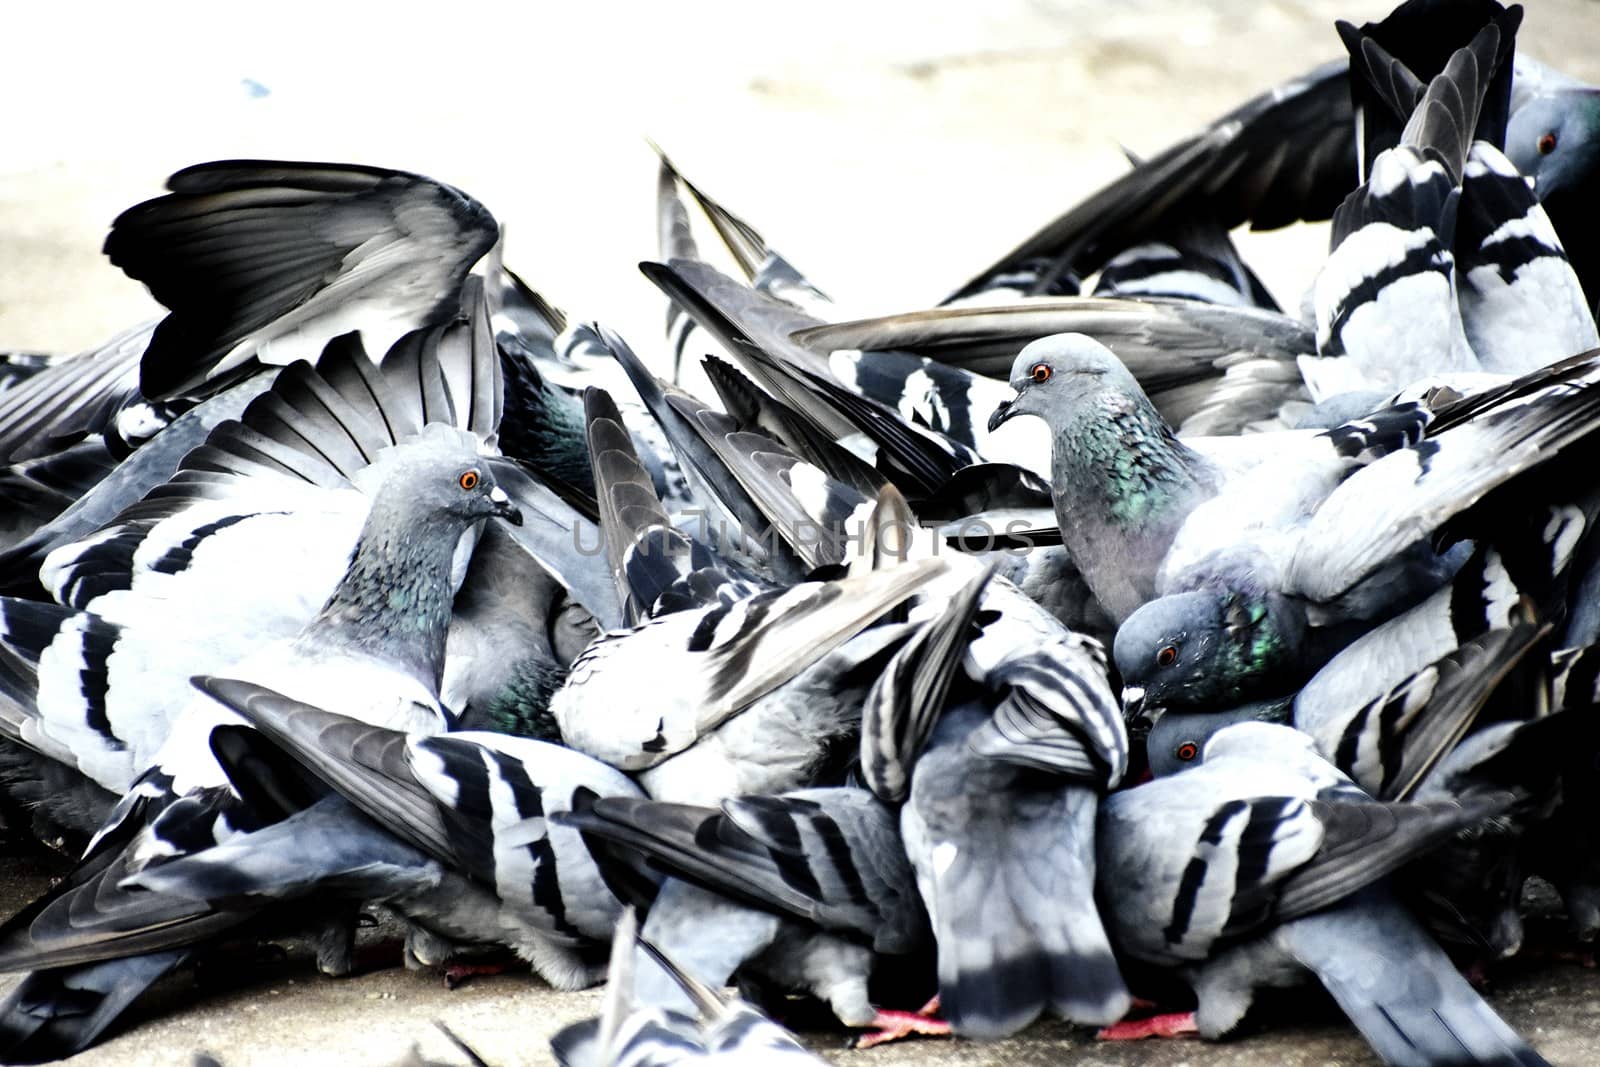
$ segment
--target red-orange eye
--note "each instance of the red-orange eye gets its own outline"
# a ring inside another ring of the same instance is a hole
[[[1033,382],[1040,384],[1046,382],[1052,377],[1053,371],[1051,367],[1045,363],[1037,363],[1030,370],[1030,377]]]
[[[1156,662],[1159,667],[1164,668],[1172,666],[1176,661],[1178,657],[1177,649],[1173,646],[1165,646],[1159,650],[1156,656]]]
[[[477,487],[480,480],[480,476],[476,470],[470,469],[461,473],[458,479],[459,484],[463,490],[471,491]]]
[[[1192,742],[1185,742],[1178,746],[1175,752],[1176,757],[1180,760],[1185,762],[1192,761],[1198,754],[1198,746]]]
[[[1547,132],[1538,139],[1537,148],[1541,155],[1547,155],[1554,151],[1558,143],[1557,135],[1553,132]]]

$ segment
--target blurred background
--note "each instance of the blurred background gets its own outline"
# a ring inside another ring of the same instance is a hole
[[[492,2],[378,6],[288,0],[247,6],[206,3],[15,5],[7,13],[8,53],[0,77],[7,117],[0,161],[0,348],[75,351],[156,312],[147,295],[99,255],[105,229],[120,210],[159,193],[170,171],[226,156],[356,161],[424,172],[481,198],[508,228],[507,261],[555,302],[579,317],[603,317],[647,350],[660,338],[663,302],[634,266],[655,254],[654,161],[644,137],[660,142],[689,177],[746,219],[850,310],[891,312],[935,301],[1043,222],[1126,167],[1121,148],[1151,154],[1256,93],[1342,52],[1331,22],[1382,17],[1391,0],[1221,2],[1046,0],[758,3],[724,0],[687,4]],[[1600,6],[1591,0],[1530,0],[1518,46],[1584,79],[1600,82]],[[1248,240],[1244,250],[1286,307],[1295,307],[1325,248],[1325,233],[1306,228]]]

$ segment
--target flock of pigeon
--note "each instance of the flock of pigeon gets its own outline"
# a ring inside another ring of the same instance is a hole
[[[820,1062],[777,1024],[789,993],[814,996],[866,1044],[915,1034],[1000,1039],[1049,1014],[1117,1038],[1234,1032],[1259,987],[1321,984],[1387,1065],[1543,1064],[1462,976],[1521,949],[1526,882],[1554,887],[1578,942],[1600,934],[1600,475],[1600,354],[1592,298],[1600,289],[1600,95],[1514,52],[1521,9],[1486,0],[1409,0],[1380,24],[1338,26],[1350,57],[1256,99],[1105,187],[931,310],[854,322],[738,218],[661,160],[660,259],[641,268],[669,299],[670,382],[603,325],[571,322],[503,264],[496,220],[465,193],[418,175],[351,165],[231,160],[191,167],[115,221],[104,250],[171,313],[68,360],[12,354],[0,362],[0,775],[9,823],[79,857],[73,872],[0,928],[0,968],[28,972],[0,1006],[0,1062],[34,1063],[86,1049],[155,981],[226,942],[304,933],[327,975],[351,972],[358,921],[379,907],[404,923],[406,965],[470,970],[498,950],[561,990],[609,982],[600,1018],[557,1035],[562,1064]],[[1299,315],[1283,312],[1235,252],[1227,230],[1332,217],[1331,250]],[[708,221],[742,278],[708,266],[695,242]]]

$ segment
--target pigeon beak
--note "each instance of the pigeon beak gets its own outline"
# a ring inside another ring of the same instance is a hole
[[[497,486],[490,490],[488,498],[494,506],[492,514],[516,526],[523,526],[523,517],[520,509],[515,506],[503,489]]]
[[[1145,718],[1144,713],[1145,688],[1136,686],[1124,687],[1121,694],[1125,721],[1130,724]]]
[[[1013,415],[1013,407],[1016,402],[1015,398],[1002,401],[988,419],[987,428],[989,432],[993,432]]]

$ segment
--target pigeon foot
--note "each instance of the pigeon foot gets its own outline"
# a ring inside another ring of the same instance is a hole
[[[914,1035],[947,1037],[952,1036],[951,1024],[937,1017],[940,1007],[940,998],[936,994],[929,1002],[916,1012],[878,1010],[871,1023],[871,1030],[858,1036],[851,1044],[857,1049],[866,1049],[910,1037]]]
[[[1136,1020],[1126,1020],[1101,1029],[1096,1035],[1096,1039],[1105,1041],[1136,1040],[1154,1037],[1163,1038],[1179,1038],[1199,1035],[1194,1011],[1156,1015]]]
[[[512,969],[514,965],[511,961],[492,961],[473,963],[452,963],[445,966],[443,970],[446,989],[454,990],[475,977],[495,976],[506,973]]]

